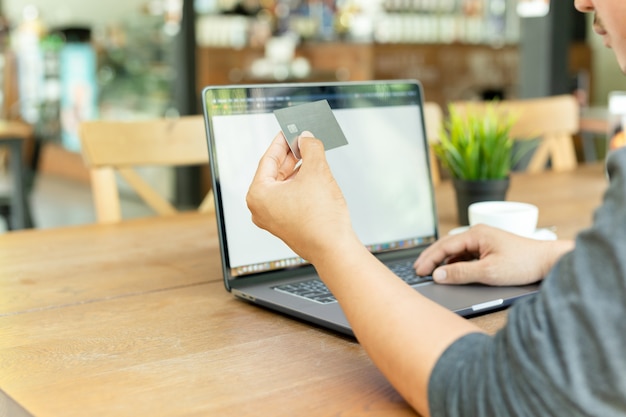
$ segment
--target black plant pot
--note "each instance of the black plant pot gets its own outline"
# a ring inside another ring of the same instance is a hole
[[[508,190],[510,181],[508,177],[504,179],[474,180],[469,180],[453,179],[454,188],[456,193],[458,220],[461,225],[469,225],[468,212],[468,207],[473,203],[483,201],[502,201],[506,199],[506,194]]]

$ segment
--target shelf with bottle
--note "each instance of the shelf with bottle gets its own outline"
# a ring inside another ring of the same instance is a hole
[[[457,43],[501,45],[518,43],[519,37],[519,19],[515,12],[515,0],[384,0],[369,2],[362,0],[306,0],[289,2],[288,8],[282,0],[259,1],[260,6],[256,13],[246,15],[225,11],[200,14],[198,18],[197,31],[198,44],[202,46],[242,48],[248,46],[263,46],[270,37],[288,32],[296,34],[302,41],[351,41],[371,43]]]
[[[373,38],[376,43],[436,43],[499,44],[516,43],[519,38],[519,22],[514,10],[514,0],[464,0],[460,1],[450,0],[441,1],[421,0],[384,0],[382,13],[377,17]]]

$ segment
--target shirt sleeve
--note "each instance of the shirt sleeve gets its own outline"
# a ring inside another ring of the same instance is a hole
[[[475,333],[460,338],[449,347],[439,359],[431,375],[428,388],[431,416],[626,416],[626,148],[611,153],[608,162],[608,171],[611,181],[602,205],[595,214],[593,227],[577,236],[575,249],[561,258],[545,279],[538,294],[520,300],[511,308],[505,327],[494,336]]]

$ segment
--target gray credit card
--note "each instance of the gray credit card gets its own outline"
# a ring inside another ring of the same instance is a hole
[[[321,100],[290,107],[275,110],[274,114],[293,153],[299,159],[301,158],[297,140],[300,134],[304,131],[308,131],[323,142],[325,150],[331,149],[348,144],[347,139],[333,113],[327,100]]]

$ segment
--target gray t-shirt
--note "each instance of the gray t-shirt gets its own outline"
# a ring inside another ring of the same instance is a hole
[[[538,294],[519,301],[510,310],[506,326],[493,337],[477,333],[464,336],[452,344],[438,360],[429,382],[429,400],[431,416],[569,416],[626,416],[626,148],[612,153],[608,159],[608,170],[611,181],[602,206],[596,211],[592,228],[579,234],[575,250],[563,256],[546,277]]]

